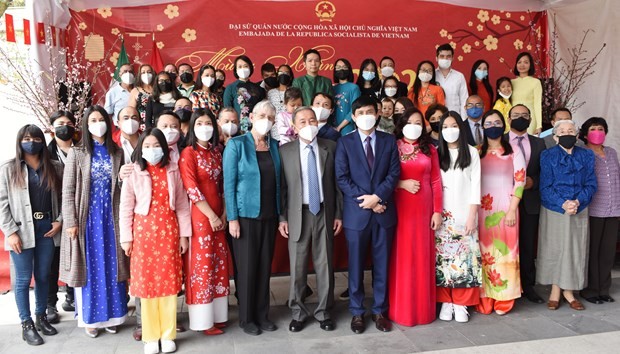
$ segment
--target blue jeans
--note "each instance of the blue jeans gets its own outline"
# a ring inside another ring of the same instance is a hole
[[[44,234],[51,230],[51,220],[49,218],[40,220],[34,220],[35,238],[35,248],[23,249],[20,255],[10,250],[10,255],[14,265],[15,273],[14,292],[20,318],[21,322],[31,319],[29,295],[29,287],[33,272],[35,281],[35,304],[36,302],[35,314],[40,315],[45,314],[46,308],[49,284],[49,275],[55,249],[54,242],[52,237],[44,237]]]

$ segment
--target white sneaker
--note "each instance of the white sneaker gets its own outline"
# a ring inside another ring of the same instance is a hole
[[[171,353],[176,351],[176,345],[174,341],[175,340],[161,340],[161,351],[164,353]]]
[[[144,344],[144,354],[155,354],[159,353],[159,345],[158,341],[153,341],[155,342],[148,342]]]
[[[441,309],[439,316],[439,319],[445,321],[450,321],[453,319],[454,307],[452,303],[443,303]]]
[[[467,310],[467,306],[458,305],[454,305],[454,311],[455,321],[462,323],[464,323],[468,322],[468,320],[469,314]]]

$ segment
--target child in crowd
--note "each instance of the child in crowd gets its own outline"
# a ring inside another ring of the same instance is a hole
[[[379,123],[378,130],[388,133],[393,134],[395,126],[395,122],[393,120],[394,102],[391,98],[387,97],[381,101],[381,117]]]
[[[302,106],[302,92],[299,88],[291,87],[286,90],[284,95],[285,111],[278,113],[276,117],[276,123],[271,131],[272,138],[278,140],[280,145],[281,145],[294,140],[297,138],[292,122],[292,114],[297,108]]]
[[[504,117],[508,117],[508,113],[512,107],[511,99],[512,91],[512,85],[511,80],[507,77],[500,77],[496,83],[496,88],[498,95],[493,107],[495,109],[501,112]],[[510,125],[508,121],[506,121],[506,132],[510,131]]]

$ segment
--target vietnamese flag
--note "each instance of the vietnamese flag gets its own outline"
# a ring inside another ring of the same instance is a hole
[[[6,31],[6,38],[7,42],[16,42],[15,35],[13,16],[7,13],[5,13]]]
[[[45,27],[44,23],[40,22],[37,25],[37,39],[38,43],[43,44],[45,44],[46,38],[45,31]]]
[[[156,74],[157,73],[163,71],[164,67],[162,58],[158,47],[154,39],[153,42],[152,53],[150,59],[150,64]]]
[[[56,27],[54,26],[50,26],[51,29],[52,43],[53,46],[56,46],[57,42],[56,35]]]
[[[31,42],[30,21],[26,19],[23,19],[24,38],[24,42],[26,45],[30,45],[31,43]]]

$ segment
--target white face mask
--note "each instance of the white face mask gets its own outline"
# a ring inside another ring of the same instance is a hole
[[[386,67],[381,68],[381,73],[384,78],[392,76],[394,73],[394,68],[393,68],[389,66],[384,66]]]
[[[421,135],[422,131],[422,127],[421,125],[413,124],[406,124],[403,128],[403,134],[407,139],[412,140],[417,140]]]
[[[459,138],[460,132],[459,128],[446,128],[440,131],[442,135],[444,140],[449,143],[453,143],[457,141]]]
[[[357,117],[356,116],[355,122],[357,126],[359,129],[367,131],[371,129],[375,126],[376,122],[376,117],[373,115],[361,115]]]
[[[318,133],[319,128],[316,126],[312,125],[308,125],[304,127],[299,131],[299,136],[304,139],[308,141],[310,141],[314,140],[314,139]]]
[[[253,124],[254,128],[258,134],[264,136],[268,133],[269,133],[271,129],[273,124],[272,123],[269,119],[264,118],[264,119],[257,120],[253,122]]]
[[[324,121],[328,119],[331,111],[323,107],[312,107],[312,109],[315,113],[317,120],[322,121]]]
[[[498,91],[498,92],[501,97],[505,99],[509,99],[511,97],[512,93],[512,91],[510,94],[506,95],[504,94],[500,91]]]
[[[142,158],[143,158],[149,163],[153,165],[155,165],[159,163],[162,159],[164,155],[163,149],[160,147],[154,147],[152,148],[144,148],[142,151]]]
[[[206,76],[201,78],[202,83],[205,87],[209,87],[209,88],[214,84],[215,80],[214,78],[210,76]]]
[[[129,72],[125,72],[125,73],[121,75],[121,81],[122,83],[127,85],[131,85],[134,83],[135,79],[133,74]]]
[[[125,133],[129,135],[133,135],[134,134],[138,131],[139,127],[139,122],[133,119],[128,119],[130,120],[124,120],[121,124],[121,130]]]
[[[241,68],[237,69],[237,74],[240,79],[247,79],[250,75],[250,69],[248,68]]]
[[[208,141],[212,138],[214,129],[213,126],[209,125],[204,125],[195,127],[194,132],[198,140],[204,141]]]
[[[163,129],[162,132],[163,132],[167,142],[169,146],[176,144],[180,137],[180,133],[179,130],[168,127],[168,128]]]
[[[451,65],[452,60],[450,59],[439,59],[438,62],[438,66],[442,69],[449,69]]]
[[[94,136],[98,137],[99,138],[103,137],[107,131],[107,126],[105,122],[99,122],[89,123],[88,128],[89,132]]]
[[[142,82],[145,84],[150,84],[153,77],[153,74],[151,73],[142,73],[140,77]]]
[[[226,135],[230,136],[234,136],[237,132],[238,131],[238,127],[235,123],[229,122],[227,123],[226,123],[221,126],[222,132]]]
[[[395,96],[397,92],[397,88],[390,87],[386,87],[384,91],[387,97],[391,97]]]
[[[425,72],[420,72],[418,76],[421,82],[429,82],[432,78],[432,74]]]

